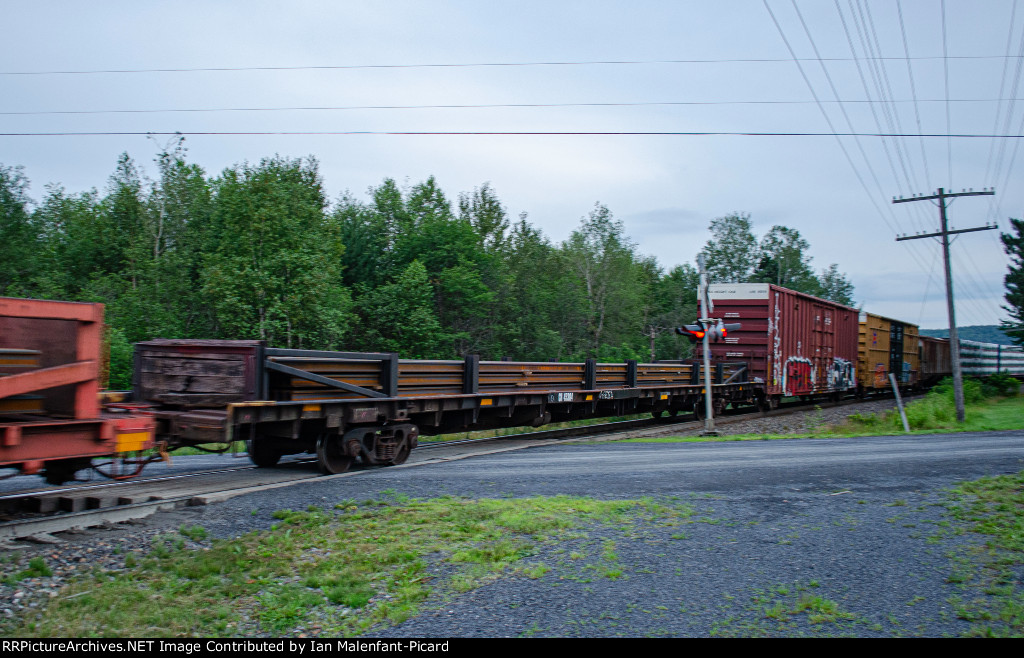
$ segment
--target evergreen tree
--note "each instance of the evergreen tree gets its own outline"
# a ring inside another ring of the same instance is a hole
[[[1010,316],[1010,320],[1001,321],[1001,329],[1018,345],[1024,345],[1024,220],[1011,218],[1010,222],[1014,233],[1001,233],[1001,240],[1011,262],[1008,273],[1003,277],[1006,288],[1005,299],[1007,303],[1002,307]]]

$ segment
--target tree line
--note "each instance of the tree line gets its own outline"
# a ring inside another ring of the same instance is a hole
[[[696,318],[696,269],[688,263],[665,270],[653,258],[642,254],[606,205],[596,204],[566,240],[555,244],[522,215],[513,219],[488,183],[449,200],[434,178],[407,187],[387,178],[363,199],[346,192],[330,203],[315,159],[274,157],[230,167],[214,177],[188,161],[181,139],[158,154],[152,180],[126,153],[120,157],[104,191],[71,192],[51,184],[38,202],[29,197],[29,182],[21,168],[0,165],[0,295],[105,303],[113,387],[127,385],[132,342],[154,338],[262,339],[278,347],[398,352],[404,358],[454,358],[477,353],[487,360],[677,359],[689,356],[690,343],[671,329]],[[713,281],[767,281],[851,304],[853,287],[834,265],[817,274],[810,268],[809,246],[796,230],[776,225],[759,242],[753,237],[748,215],[734,214],[711,221],[711,238],[704,247]]]

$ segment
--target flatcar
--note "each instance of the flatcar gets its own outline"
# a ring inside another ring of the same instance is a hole
[[[103,408],[100,403],[100,380],[102,357],[103,305],[97,304],[0,298],[0,468],[11,468],[26,474],[42,473],[49,482],[58,483],[72,478],[76,471],[89,467],[101,458],[105,458],[104,472],[113,477],[131,476],[138,472],[148,459],[137,454],[155,447],[154,420],[148,415],[134,414],[115,407]]]
[[[135,398],[139,404],[148,404],[157,424],[157,435],[171,446],[247,440],[251,458],[257,465],[271,466],[286,454],[316,452],[319,468],[326,473],[344,472],[357,457],[365,464],[400,465],[417,444],[418,435],[524,425],[542,425],[549,422],[644,413],[673,415],[703,406],[702,367],[693,363],[600,363],[592,359],[577,363],[482,361],[474,355],[461,360],[405,360],[392,353],[358,353],[270,348],[260,341],[155,340],[136,344]],[[717,404],[754,404],[760,389],[748,381],[746,363],[721,361],[714,364],[713,394]]]

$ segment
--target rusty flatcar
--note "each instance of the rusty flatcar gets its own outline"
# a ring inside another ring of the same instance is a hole
[[[114,477],[131,474],[140,468],[146,458],[133,456],[155,446],[154,421],[150,415],[100,408],[100,384],[103,305],[96,304],[0,298],[0,467],[28,474],[42,472],[48,481],[58,483],[72,478],[77,470],[88,467],[98,458],[106,458],[111,462],[105,472]]]
[[[762,385],[767,405],[774,407],[785,396],[811,397],[824,396],[835,398],[856,388],[855,367],[857,357],[858,313],[856,309],[771,284],[758,283],[710,284],[708,292],[714,306],[712,315],[729,323],[740,323],[740,329],[730,332],[722,342],[712,344],[711,351],[713,359],[748,362],[750,380]]]
[[[136,389],[137,402],[150,404],[158,423],[157,435],[172,446],[246,439],[253,462],[264,467],[275,464],[285,454],[316,452],[320,469],[327,473],[344,472],[356,458],[367,464],[391,465],[403,463],[420,435],[488,428],[544,424],[555,421],[645,413],[674,415],[701,406],[704,394],[700,366],[690,363],[599,363],[594,360],[572,363],[482,361],[474,355],[461,360],[404,360],[392,353],[360,353],[275,349],[257,341],[156,340],[136,344]],[[759,390],[748,381],[746,364],[721,361],[714,368],[714,395],[720,404],[754,404]]]

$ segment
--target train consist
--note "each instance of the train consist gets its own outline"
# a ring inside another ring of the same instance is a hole
[[[102,394],[102,305],[0,298],[0,467],[27,474],[40,473],[54,484],[74,478],[76,472],[90,466],[111,477],[129,477],[173,448],[245,441],[254,464],[272,467],[286,454],[315,453],[322,472],[341,473],[357,459],[372,465],[402,464],[422,435],[644,413],[660,416],[704,410],[704,375],[701,362],[599,363],[592,359],[577,363],[482,361],[476,355],[457,360],[404,360],[395,354],[275,349],[260,341],[156,340],[137,343],[131,395]],[[729,405],[774,408],[783,397],[829,398],[887,388],[890,371],[906,389],[932,383],[949,371],[949,342],[918,336],[917,327],[769,284],[718,284],[709,289],[716,317],[741,325],[712,347],[712,401],[717,413]],[[962,341],[966,374],[984,374],[1006,371],[1024,376],[1024,350]]]

